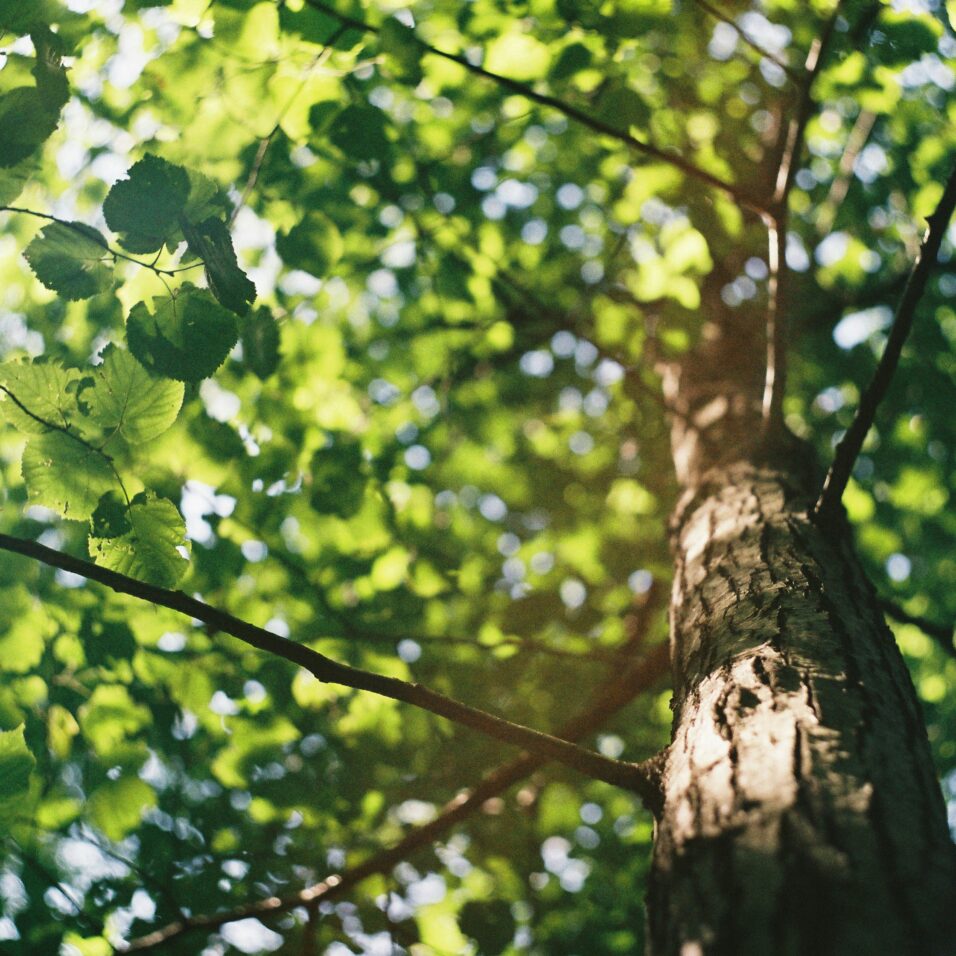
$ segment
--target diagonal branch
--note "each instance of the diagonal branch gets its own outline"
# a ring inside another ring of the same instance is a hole
[[[705,0],[693,0],[698,6],[714,19],[726,24],[734,30],[744,44],[785,72],[791,80],[800,80],[800,73],[782,59],[753,40],[743,28],[730,16]]]
[[[764,206],[745,189],[708,172],[677,153],[663,149],[621,130],[558,98],[538,92],[530,85],[493,72],[472,63],[465,57],[436,48],[416,38],[414,41],[424,52],[456,63],[471,73],[489,80],[512,93],[520,95],[540,105],[554,109],[570,119],[596,132],[619,141],[630,148],[676,168],[689,177],[697,180],[725,194],[742,207],[758,214],[765,214]],[[380,32],[379,28],[366,22],[343,14],[322,0],[305,0],[308,6],[335,18],[341,23],[361,32],[376,34]]]
[[[643,767],[633,763],[611,759],[554,736],[531,729],[462,703],[417,684],[359,669],[335,661],[303,644],[298,644],[244,621],[188,595],[141,582],[127,576],[25,539],[0,533],[0,549],[19,554],[105,585],[113,590],[187,615],[206,624],[213,631],[222,631],[250,645],[303,667],[321,681],[363,690],[413,705],[509,744],[521,747],[540,757],[554,760],[593,778],[637,793],[651,806],[660,796]]]
[[[118,951],[125,953],[149,950],[193,930],[213,931],[227,923],[246,918],[276,915],[303,906],[314,907],[320,902],[338,897],[373,875],[385,873],[420,849],[431,844],[452,827],[478,810],[488,800],[499,795],[546,763],[541,757],[526,752],[492,770],[474,788],[462,792],[448,803],[432,821],[412,831],[395,845],[374,855],[351,869],[332,875],[298,892],[282,897],[274,896],[223,912],[182,919],[134,940]],[[570,740],[577,740],[596,730],[640,693],[650,688],[666,674],[669,663],[669,651],[666,644],[654,648],[645,658],[626,668],[595,695],[589,707],[561,729],[560,736]]]
[[[863,394],[855,416],[848,430],[838,445],[814,511],[819,518],[830,519],[838,511],[844,490],[851,475],[852,469],[881,402],[887,393],[898,364],[902,349],[914,321],[916,310],[937,257],[939,249],[956,205],[956,168],[953,169],[935,212],[927,219],[929,226],[922,243],[919,255],[907,281],[882,355],[873,377]]]
[[[944,626],[921,616],[911,614],[894,602],[887,599],[881,599],[879,603],[884,613],[901,623],[913,625],[922,631],[936,642],[946,654],[956,659],[956,647],[953,643],[953,628]]]

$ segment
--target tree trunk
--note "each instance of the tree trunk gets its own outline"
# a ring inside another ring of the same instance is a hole
[[[649,951],[653,956],[853,954],[950,954],[956,952],[956,861],[918,703],[908,672],[855,555],[846,523],[821,528],[808,515],[818,483],[806,474],[807,452],[792,439],[760,443],[753,377],[718,335],[694,364],[669,371],[668,394],[679,410],[672,432],[676,468],[685,492],[672,524],[676,567],[672,604],[672,662],[675,680],[673,737],[662,768],[664,806],[658,826],[648,900]]]

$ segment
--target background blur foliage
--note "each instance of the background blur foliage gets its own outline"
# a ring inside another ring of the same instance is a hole
[[[767,276],[764,228],[726,197],[446,59],[424,53],[419,40],[511,77],[735,183],[756,181],[794,91],[781,62],[797,69],[831,7],[823,0],[726,1],[725,11],[771,58],[691,0],[425,0],[337,5],[382,30],[367,34],[300,0],[46,0],[32,5],[0,0],[0,201],[81,224],[68,227],[5,211],[0,248],[1,384],[30,396],[63,428],[51,431],[4,400],[2,529],[187,592],[344,661],[422,683],[539,729],[557,728],[608,678],[610,653],[628,638],[634,611],[653,601],[647,645],[663,641],[670,562],[665,529],[675,490],[655,362],[693,344],[710,309],[763,311]],[[0,815],[8,832],[0,875],[0,950],[98,956],[171,920],[295,891],[392,843],[507,755],[498,744],[391,701],[329,685],[176,616],[9,555],[0,564]],[[956,37],[940,0],[852,1],[839,21],[793,194],[788,255],[796,368],[785,408],[788,424],[828,457],[874,367],[895,300],[956,151]],[[319,953],[638,953],[652,822],[628,794],[550,766],[396,868],[322,907],[314,929]],[[951,229],[897,377],[845,497],[869,573],[882,594],[943,623],[955,619],[956,270]],[[956,799],[956,663],[913,626],[895,628],[922,698],[940,774]],[[670,694],[663,686],[637,700],[596,739],[601,752],[640,760],[667,741]],[[211,936],[206,953],[303,952],[304,912],[233,926]],[[162,953],[198,953],[201,933],[165,944]],[[104,243],[156,268],[107,255]]]

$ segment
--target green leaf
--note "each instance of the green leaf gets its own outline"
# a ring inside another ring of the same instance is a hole
[[[82,390],[81,399],[86,406],[88,417],[108,432],[118,432],[129,444],[139,444],[150,441],[162,434],[175,422],[183,402],[184,386],[179,382],[153,376],[127,351],[111,346],[104,352],[104,361],[92,374],[92,387]]]
[[[0,0],[0,30],[17,35],[24,35],[41,26],[56,22],[63,13],[63,7],[55,0]]]
[[[331,125],[328,134],[331,142],[351,158],[358,160],[380,159],[388,149],[389,143],[385,131],[385,123],[383,113],[374,107],[364,106],[349,106],[340,112]]]
[[[39,170],[39,166],[35,160],[30,158],[21,161],[15,165],[5,169],[0,169],[0,205],[7,205],[13,202],[20,194],[31,177],[35,176]]]
[[[188,562],[177,549],[185,544],[185,528],[182,517],[173,503],[166,499],[156,497],[150,493],[140,493],[133,498],[127,513],[129,528],[125,533],[108,537],[89,537],[89,553],[95,563],[133,578],[162,587],[172,588],[178,584],[188,567]],[[108,510],[107,521],[94,522],[94,531],[101,530],[107,525],[109,530],[118,530],[119,526],[115,521],[115,506],[108,501],[104,504]]]
[[[360,443],[347,440],[341,440],[314,453],[310,468],[311,489],[310,502],[313,509],[321,513],[334,514],[340,517],[348,517],[356,513],[361,505],[364,496],[365,482],[361,476],[362,454]]]
[[[488,956],[493,956],[500,953],[512,942],[516,928],[516,922],[507,901],[498,899],[485,902],[474,900],[466,902],[460,911],[458,919],[460,931],[477,942],[479,952]]]
[[[129,509],[116,492],[110,491],[102,496],[90,520],[92,536],[98,538],[117,538],[129,532],[132,528],[128,514]]]
[[[136,359],[154,374],[188,382],[197,382],[213,374],[226,358],[238,339],[238,327],[234,315],[222,307],[207,293],[186,284],[175,298],[155,299],[156,311],[152,314],[144,303],[139,303],[131,310],[127,323],[127,334],[130,350]]]
[[[30,439],[23,454],[22,471],[30,502],[49,508],[66,519],[83,520],[91,516],[102,495],[112,487],[116,480],[112,467],[102,454],[71,435],[60,431],[53,431]]]
[[[7,168],[14,166],[31,155],[56,130],[59,114],[48,109],[44,100],[37,88],[24,86],[10,90],[0,98],[0,167]]]
[[[190,222],[201,222],[212,216],[218,216],[230,212],[231,206],[228,196],[215,180],[193,169],[186,170],[189,181],[189,189],[188,198],[183,211],[183,217]]]
[[[31,774],[36,764],[36,760],[26,745],[24,737],[24,726],[20,726],[10,731],[0,731],[0,835],[4,834],[18,817],[28,812],[30,804],[29,787]]]
[[[44,26],[34,30],[30,35],[36,51],[36,61],[32,72],[35,77],[37,92],[45,107],[58,115],[63,106],[68,102],[70,95],[69,84],[62,61],[66,48],[64,41],[55,33]]]
[[[109,780],[99,786],[90,796],[88,802],[88,811],[93,822],[110,840],[119,841],[137,827],[146,809],[156,806],[157,800],[155,791],[145,782],[134,776],[124,776],[117,780]]]
[[[280,336],[278,325],[270,310],[261,306],[247,319],[242,334],[243,359],[257,377],[264,380],[274,373],[278,365],[280,356],[279,348]]]
[[[45,287],[69,300],[85,299],[109,289],[113,279],[113,269],[107,260],[109,255],[104,237],[95,229],[78,222],[64,223],[57,222],[44,227],[25,249],[24,255],[37,278]]]
[[[168,236],[179,229],[179,218],[185,207],[190,191],[190,180],[187,171],[154,155],[148,154],[130,168],[128,178],[113,185],[104,201],[103,210],[107,224],[111,230],[121,235],[121,244],[130,251],[143,254],[159,251]]]
[[[330,218],[319,212],[310,212],[286,235],[280,234],[277,238],[276,247],[287,266],[305,271],[317,277],[326,277],[342,256],[344,245],[341,234],[335,224]]]
[[[11,362],[0,366],[0,384],[5,390],[0,407],[6,420],[20,431],[37,435],[49,432],[51,427],[66,427],[78,414],[76,392],[81,376],[78,370],[65,368],[53,361],[36,360],[32,362]]]
[[[387,57],[388,64],[397,77],[412,85],[417,85],[421,80],[423,75],[421,60],[423,48],[412,29],[394,17],[389,17],[382,24],[379,30],[379,39],[381,46]]]
[[[214,216],[197,225],[184,221],[182,226],[190,251],[203,260],[206,276],[210,289],[222,305],[241,316],[245,315],[256,296],[255,286],[239,266],[227,224]]]

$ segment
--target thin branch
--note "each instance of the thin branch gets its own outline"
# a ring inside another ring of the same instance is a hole
[[[946,654],[956,659],[956,647],[953,643],[954,629],[934,622],[924,617],[911,614],[894,602],[887,599],[880,599],[879,604],[884,613],[901,623],[913,625],[922,631],[936,642]]]
[[[554,760],[593,778],[638,793],[650,806],[658,797],[642,766],[633,763],[611,759],[548,734],[531,729],[454,700],[420,685],[342,664],[304,645],[288,640],[183,593],[151,585],[31,541],[0,533],[0,549],[16,553],[102,584],[117,592],[182,613],[206,624],[213,632],[222,631],[252,646],[301,666],[323,682],[339,684],[410,704],[509,744],[524,748],[541,757]]]
[[[821,207],[816,224],[818,235],[826,235],[830,231],[851,184],[854,165],[859,154],[862,150],[878,118],[878,114],[873,111],[861,110],[848,137],[846,145],[839,164],[838,173],[832,183],[826,199]]]
[[[416,42],[424,52],[456,63],[468,71],[491,81],[511,92],[522,96],[540,105],[554,109],[570,119],[594,131],[617,140],[632,149],[677,168],[686,175],[722,192],[744,208],[758,214],[767,212],[758,200],[744,189],[704,170],[679,154],[663,149],[629,134],[555,97],[538,92],[530,85],[493,72],[472,63],[465,57],[436,48],[416,38]],[[380,28],[361,20],[343,14],[322,0],[305,0],[308,6],[334,17],[341,23],[361,32],[377,34]]]
[[[837,448],[814,511],[819,518],[826,519],[832,518],[838,509],[853,467],[881,402],[887,393],[898,364],[902,349],[914,321],[916,310],[937,257],[939,249],[956,205],[956,168],[953,169],[935,212],[927,219],[929,226],[922,243],[919,255],[907,281],[882,355],[873,377],[862,396],[855,417]]]
[[[787,368],[787,337],[782,305],[786,265],[785,249],[789,218],[788,201],[801,156],[806,127],[815,109],[812,88],[822,64],[845,0],[838,1],[821,34],[812,44],[805,60],[803,77],[793,118],[788,126],[786,140],[777,171],[773,195],[768,212],[763,215],[768,228],[769,264],[767,323],[767,354],[765,386],[763,400],[763,427],[765,432],[774,431],[783,424],[783,400],[786,390]]]
[[[432,821],[412,831],[395,845],[374,855],[351,869],[333,875],[296,893],[281,897],[275,896],[220,913],[193,917],[172,923],[118,948],[119,952],[141,952],[159,946],[192,930],[213,931],[227,923],[246,918],[280,914],[304,905],[315,907],[318,902],[339,897],[371,876],[387,872],[418,850],[431,844],[452,827],[478,810],[488,800],[501,794],[514,784],[534,772],[546,762],[544,758],[526,752],[491,771],[473,788],[462,792],[448,803]],[[639,694],[655,685],[669,669],[669,651],[666,644],[655,647],[647,657],[622,671],[595,695],[589,707],[562,728],[559,735],[569,740],[578,740],[597,729]]]
[[[727,14],[704,0],[694,0],[695,3],[711,17],[731,27],[745,44],[761,56],[774,64],[782,70],[793,80],[800,80],[801,74],[778,56],[765,48],[755,41]]]
[[[341,24],[323,45],[322,51],[313,59],[300,83],[280,111],[270,132],[259,140],[257,151],[238,202],[233,210],[229,222],[230,227],[234,224],[239,212],[247,203],[257,183],[269,147],[280,129],[283,120],[306,85],[310,74],[330,57],[335,43],[348,28],[347,24]]]
[[[22,207],[5,205],[0,207],[0,212],[6,212],[27,215],[58,224],[70,229],[87,239],[95,242],[103,248],[106,253],[114,258],[128,261],[153,272],[159,276],[174,276],[179,273],[200,267],[204,264],[200,262],[170,270],[159,268],[153,263],[145,262],[112,247],[100,236],[92,236],[85,226],[72,221],[63,219],[54,215]]]

